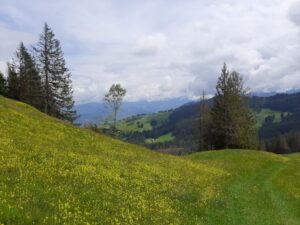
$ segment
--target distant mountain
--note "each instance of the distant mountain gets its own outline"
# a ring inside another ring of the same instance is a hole
[[[298,93],[300,92],[300,88],[296,89],[291,89],[284,92],[266,92],[262,91],[252,92],[251,91],[250,96],[263,97],[269,97],[274,96],[278,94],[293,94]]]
[[[250,96],[263,97],[268,97],[273,96],[279,93],[275,92],[252,92],[251,91]]]
[[[277,94],[273,96],[267,97],[252,97],[250,105],[253,108],[267,108],[273,110],[285,112],[292,112],[299,111],[300,109],[300,92],[298,93],[292,93],[286,94],[288,93],[282,94]]]
[[[190,99],[186,98],[175,98],[171,99],[157,101],[145,101],[129,102],[125,102],[122,104],[121,109],[118,115],[118,119],[120,119],[139,114],[146,114],[158,112],[176,108],[190,102]],[[91,122],[100,123],[99,117],[103,117],[108,116],[110,112],[109,108],[102,103],[97,103],[94,102],[90,103],[76,105],[75,108],[77,112],[80,117],[76,122],[82,124],[86,122]]]
[[[261,108],[269,109],[274,111],[285,112],[291,113],[300,112],[300,92],[298,93],[291,92],[291,93],[276,94],[268,97],[261,97],[255,96],[251,97],[250,102],[250,107],[254,109],[263,109]],[[190,102],[183,105],[173,110],[170,116],[170,123],[176,123],[186,119],[195,118],[197,117],[199,112],[200,106],[200,102]],[[213,98],[207,100],[210,105],[213,104]]]

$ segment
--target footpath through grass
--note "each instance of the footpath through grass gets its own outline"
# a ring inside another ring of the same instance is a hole
[[[300,155],[282,156],[262,152],[239,150],[227,150],[223,151],[201,153],[188,156],[188,158],[218,168],[224,169],[231,174],[230,178],[224,180],[220,194],[217,199],[213,200],[208,207],[208,211],[215,211],[215,217],[208,217],[205,224],[260,224],[265,225],[282,224],[293,225],[300,224],[300,164],[298,160]]]

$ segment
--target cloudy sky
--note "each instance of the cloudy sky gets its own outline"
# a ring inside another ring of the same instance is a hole
[[[52,27],[64,50],[68,66],[72,73],[76,102],[100,101],[111,84],[117,82],[122,84],[128,91],[127,100],[132,101],[143,99],[153,100],[184,96],[192,98],[198,95],[204,89],[210,94],[214,94],[214,86],[223,63],[227,62],[230,69],[238,70],[245,78],[247,86],[253,91],[282,91],[300,87],[300,1],[293,0],[178,0],[68,0],[0,0],[0,70],[5,72],[6,62],[11,59],[20,41],[24,42],[28,47],[36,43],[45,21]]]

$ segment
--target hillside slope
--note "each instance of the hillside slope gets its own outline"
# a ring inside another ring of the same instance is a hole
[[[120,121],[117,127],[120,130],[122,139],[128,141],[141,144],[153,149],[161,150],[163,149],[173,151],[175,155],[178,149],[182,149],[181,153],[185,154],[191,152],[198,151],[199,145],[197,138],[199,134],[198,122],[200,114],[200,102],[190,102],[175,109],[168,112],[169,116],[158,126],[153,127],[147,124],[146,129],[137,128],[143,120],[157,121],[155,118],[160,116],[162,112],[149,115],[142,115]],[[249,104],[253,111],[256,121],[255,128],[258,130],[259,138],[262,141],[261,146],[269,151],[280,153],[300,152],[300,145],[294,137],[296,132],[300,136],[300,108],[298,102],[300,102],[300,93],[292,94],[278,94],[268,97],[251,97]],[[164,136],[171,136],[174,138],[162,141]],[[283,137],[288,144],[279,146],[278,142],[283,143]],[[208,105],[213,105],[213,98],[207,100]],[[289,135],[289,138],[282,136]],[[149,142],[149,140],[154,140],[154,142]]]
[[[202,153],[181,158],[157,153],[66,124],[58,120],[49,117],[22,103],[13,101],[0,97],[0,223],[7,224],[255,224],[300,224],[300,210],[299,155],[281,156],[253,151],[226,151]]]

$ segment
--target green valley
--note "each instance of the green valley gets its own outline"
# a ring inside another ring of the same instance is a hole
[[[133,116],[122,120],[118,121],[118,129],[123,132],[134,132],[138,131],[139,132],[151,130],[157,127],[159,127],[165,124],[168,120],[169,115],[171,114],[171,110],[167,111],[150,114]]]
[[[192,151],[198,150],[193,146],[197,146],[195,134],[197,134],[198,114],[198,103],[187,105],[185,105],[177,109],[155,113],[134,116],[124,119],[118,121],[117,128],[119,130],[121,139],[135,143],[141,144],[152,148],[161,150],[165,148],[174,148],[181,147],[189,151],[193,145]],[[288,113],[273,110],[266,108],[262,108],[258,110],[252,110],[256,121],[255,127],[259,129],[264,126],[265,123],[274,124],[278,124],[282,121],[282,116],[287,116]],[[103,125],[102,128],[107,128],[107,125]]]

